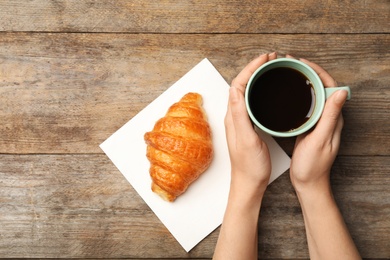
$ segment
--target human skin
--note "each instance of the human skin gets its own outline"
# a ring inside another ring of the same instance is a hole
[[[231,163],[231,181],[228,202],[216,247],[213,259],[258,259],[258,223],[262,199],[268,183],[271,170],[271,163],[267,146],[255,132],[246,111],[244,96],[246,85],[254,71],[264,63],[277,57],[276,53],[262,55],[251,62],[242,70],[232,82],[229,92],[229,99],[225,122],[226,135]],[[337,91],[326,102],[323,114],[313,131],[297,137],[290,169],[290,179],[299,199],[304,218],[310,257],[312,259],[361,259],[342,217],[333,196],[330,184],[330,170],[339,149],[341,132],[343,125],[341,110],[348,94],[344,91]],[[334,87],[338,84],[326,71],[314,63],[301,59],[315,70],[320,77],[326,87]]]
[[[258,249],[258,221],[262,198],[267,187],[271,171],[271,166],[270,157],[267,145],[259,138],[254,129],[246,111],[244,96],[246,85],[250,77],[256,69],[266,62],[276,58],[276,53],[265,54],[255,59],[244,68],[232,82],[229,92],[229,99],[227,112],[225,118],[226,137],[228,145],[231,164],[231,181],[228,202],[214,256],[214,259],[257,259]]]
[[[330,176],[331,168],[339,150],[342,129],[344,123],[341,111],[347,97],[347,91],[341,90],[334,93],[327,101],[322,115],[314,130],[297,137],[291,162],[290,173],[290,178],[301,206],[304,219],[310,258],[313,259],[361,259],[358,251],[352,239],[334,198],[331,187],[330,180]],[[314,69],[319,76],[326,87],[336,87],[337,83],[326,71],[316,64],[303,59],[300,59]]]

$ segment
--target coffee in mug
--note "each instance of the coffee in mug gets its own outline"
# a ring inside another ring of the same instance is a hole
[[[350,97],[350,87],[324,88],[322,82],[316,72],[306,64],[298,60],[287,58],[279,58],[266,63],[256,70],[248,82],[245,94],[245,99],[248,113],[253,123],[262,130],[274,136],[285,137],[295,136],[304,133],[314,126],[321,116],[325,103],[326,98],[337,90],[344,89],[348,91],[348,100]]]
[[[310,118],[315,102],[314,90],[311,82],[307,77],[296,69],[284,67],[279,67],[270,70],[261,75],[254,83],[249,94],[249,105],[253,115],[260,124],[272,130],[280,132],[286,132],[298,128],[302,125]]]

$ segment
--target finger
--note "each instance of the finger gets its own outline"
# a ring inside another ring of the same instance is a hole
[[[245,89],[247,84],[249,80],[252,75],[256,70],[258,68],[262,65],[268,61],[268,54],[264,54],[253,60],[239,73],[235,79],[233,79],[231,86],[238,88],[240,91],[245,92]]]
[[[310,66],[318,75],[323,83],[325,87],[335,87],[337,86],[337,82],[329,75],[327,71],[326,71],[321,67],[315,63],[309,61],[305,59],[301,58],[300,60]]]
[[[313,132],[321,139],[318,140],[324,140],[331,141],[336,130],[341,132],[342,125],[340,125],[341,111],[344,104],[348,95],[347,91],[343,90],[339,90],[332,95],[326,102],[324,110],[322,115],[316,127]]]
[[[235,87],[230,87],[230,93],[231,97],[229,101],[230,103],[231,115],[232,123],[234,127],[235,131],[235,138],[239,140],[238,142],[244,141],[254,133],[254,129],[247,113],[243,93]]]
[[[277,58],[277,53],[275,52],[268,54],[268,59],[269,61],[273,60]]]
[[[339,119],[336,126],[335,130],[335,134],[341,134],[342,129],[344,125],[344,121],[342,113],[342,111],[339,116]]]
[[[297,136],[295,142],[294,147],[294,151],[295,149],[300,142],[305,139],[308,134],[309,136],[310,131],[308,131],[304,133]]]
[[[343,117],[341,112],[339,118],[339,119],[336,125],[334,133],[332,139],[332,149],[338,150],[339,148],[340,143],[341,139],[341,134],[344,123]]]
[[[228,145],[230,145],[230,140],[234,140],[232,139],[235,138],[235,131],[232,117],[231,112],[231,105],[230,105],[232,97],[229,89],[229,98],[227,110],[224,121],[225,128],[225,132]]]

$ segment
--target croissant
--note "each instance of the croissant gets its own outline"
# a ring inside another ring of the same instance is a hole
[[[145,133],[144,138],[147,145],[147,150],[146,155],[150,163],[150,168],[149,172],[152,180],[152,191],[167,201],[172,202],[180,195],[184,193],[190,184],[194,182],[209,166],[213,157],[213,149],[211,135],[211,131],[206,114],[202,106],[203,99],[201,95],[197,93],[188,93],[182,97],[180,101],[172,105],[168,110],[165,116],[157,121],[152,131]]]

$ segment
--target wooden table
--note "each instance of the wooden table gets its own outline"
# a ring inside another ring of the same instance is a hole
[[[335,196],[352,235],[363,257],[369,259],[390,258],[390,51],[390,4],[389,0],[324,1],[306,0],[244,1],[240,0],[222,1],[175,1],[171,0],[151,1],[85,1],[67,0],[45,1],[0,0],[0,257],[68,258],[130,258],[211,259],[219,232],[218,228],[187,254],[102,151],[98,145],[140,111],[206,56],[229,83],[247,63],[259,54],[276,50],[281,56],[288,54],[306,58],[321,65],[342,85],[350,85],[354,96],[344,107],[345,124],[340,151],[334,165],[331,178]],[[259,228],[259,256],[265,259],[296,259],[309,258],[300,206],[286,172],[269,187],[264,200]],[[282,148],[291,155],[295,139],[277,139]]]

